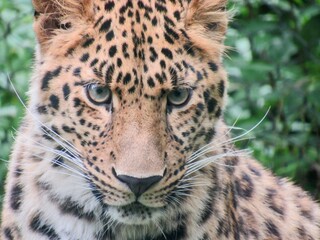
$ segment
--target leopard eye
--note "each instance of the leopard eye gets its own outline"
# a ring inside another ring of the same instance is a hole
[[[179,89],[176,89],[170,92],[169,93],[167,96],[168,104],[175,106],[181,106],[185,104],[189,101],[191,93],[189,89],[183,88]]]
[[[110,89],[106,86],[104,86],[97,84],[90,84],[89,86],[88,84],[86,91],[87,91],[87,95],[90,101],[93,103],[97,105],[106,104],[110,104],[111,102],[112,97],[112,93]]]

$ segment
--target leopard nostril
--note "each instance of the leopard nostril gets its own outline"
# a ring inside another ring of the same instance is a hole
[[[145,178],[139,178],[133,177],[126,175],[117,175],[114,169],[113,168],[113,173],[117,179],[126,184],[135,195],[137,198],[143,194],[145,192],[153,185],[161,180],[164,177],[158,175]]]

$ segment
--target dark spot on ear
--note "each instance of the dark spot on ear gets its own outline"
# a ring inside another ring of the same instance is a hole
[[[213,31],[217,29],[218,25],[216,22],[213,22],[206,24],[206,27],[209,31]]]
[[[34,16],[36,20],[40,15],[40,13],[36,11],[34,11]]]
[[[41,26],[43,31],[45,31],[45,34],[49,36],[53,34],[53,32],[55,29],[59,29],[61,24],[59,20],[59,15],[57,14],[51,14],[53,15],[47,18],[43,19]]]
[[[71,28],[72,26],[73,25],[69,22],[65,23],[59,23],[59,28],[65,30],[67,30]]]

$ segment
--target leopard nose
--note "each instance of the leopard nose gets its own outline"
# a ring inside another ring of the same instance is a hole
[[[135,195],[137,198],[143,194],[145,192],[152,186],[158,182],[164,177],[159,175],[158,175],[145,178],[138,178],[126,175],[117,175],[115,171],[113,171],[114,174],[117,179],[126,184]]]

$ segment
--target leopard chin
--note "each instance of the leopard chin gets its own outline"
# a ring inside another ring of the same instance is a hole
[[[149,225],[154,223],[155,222],[159,221],[160,217],[164,214],[165,207],[158,207],[154,208],[152,207],[148,207],[138,202],[135,202],[130,204],[122,206],[110,206],[108,209],[107,213],[109,217],[113,220],[120,223],[128,225]]]

